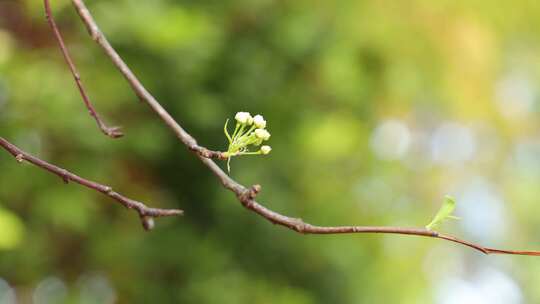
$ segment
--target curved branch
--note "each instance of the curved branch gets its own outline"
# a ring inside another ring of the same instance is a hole
[[[442,234],[436,231],[430,230],[423,228],[394,227],[388,226],[318,226],[306,223],[300,218],[293,218],[279,214],[257,203],[254,199],[261,189],[260,185],[255,185],[250,188],[245,190],[240,194],[236,195],[244,207],[262,216],[271,222],[288,228],[302,234],[339,234],[362,233],[374,233],[397,234],[411,235],[436,238],[449,241],[472,248],[485,254],[508,254],[519,255],[540,256],[540,251],[527,251],[505,250],[497,249],[486,247],[448,235]]]
[[[52,30],[57,41],[64,58],[72,74],[77,86],[84,103],[90,114],[95,120],[98,126],[103,133],[108,136],[112,138],[118,138],[123,136],[123,134],[120,130],[120,127],[109,127],[104,123],[95,109],[86,93],[82,83],[81,78],[77,70],[75,65],[72,60],[65,44],[54,19],[50,7],[49,0],[44,0],[45,13],[48,23]]]
[[[387,227],[379,226],[337,226],[329,227],[317,226],[306,223],[299,219],[286,216],[273,211],[256,202],[255,198],[262,187],[257,185],[247,188],[234,180],[223,171],[210,157],[216,157],[218,152],[209,150],[197,144],[196,140],[179,125],[176,121],[145,88],[110,44],[102,33],[82,0],[71,0],[93,40],[97,42],[126,79],[138,97],[149,105],[154,111],[186,146],[192,151],[196,153],[199,158],[212,172],[220,181],[224,187],[235,193],[240,203],[246,208],[265,218],[269,221],[303,234],[331,234],[354,233],[378,233],[411,235],[436,238],[449,241],[472,248],[485,254],[510,254],[540,256],[540,251],[519,251],[495,249],[481,246],[458,238],[422,228]],[[215,153],[207,153],[209,151]]]
[[[140,202],[128,198],[116,192],[109,186],[103,185],[76,175],[64,169],[49,163],[27,153],[9,142],[0,136],[0,146],[14,156],[18,162],[26,161],[52,173],[58,176],[66,183],[72,181],[88,188],[99,192],[110,197],[129,209],[133,209],[138,213],[144,228],[148,230],[152,229],[154,225],[153,218],[158,217],[183,215],[183,211],[178,209],[167,209],[151,208]]]

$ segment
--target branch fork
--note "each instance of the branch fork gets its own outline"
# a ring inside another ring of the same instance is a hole
[[[56,23],[53,17],[50,6],[49,0],[44,0],[44,7],[47,21],[57,41],[65,61],[69,68],[84,103],[89,113],[95,120],[102,133],[112,138],[118,138],[123,136],[123,134],[120,127],[115,126],[111,127],[107,126],[100,117],[89,98],[84,87],[79,73],[71,57]]]
[[[95,182],[81,177],[67,170],[40,159],[22,150],[5,139],[0,136],[0,146],[13,155],[18,163],[25,161],[60,177],[66,185],[70,180],[83,186],[101,193],[115,200],[126,208],[135,210],[138,213],[144,228],[147,230],[153,229],[153,218],[167,216],[176,216],[183,215],[183,211],[179,209],[163,209],[147,207],[144,203],[130,199],[112,190],[112,187]]]

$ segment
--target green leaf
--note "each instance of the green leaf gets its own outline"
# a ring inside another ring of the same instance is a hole
[[[443,204],[433,219],[429,224],[425,226],[427,230],[432,230],[432,228],[438,225],[442,222],[448,219],[460,219],[457,217],[452,215],[453,212],[456,206],[456,203],[454,198],[448,195],[446,195]]]

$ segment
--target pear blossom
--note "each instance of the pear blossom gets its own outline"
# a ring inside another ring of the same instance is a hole
[[[236,119],[238,123],[243,124],[250,124],[248,123],[251,119],[252,122],[253,120],[249,112],[237,112],[236,116],[235,114],[235,119]]]
[[[261,146],[260,150],[261,154],[265,155],[269,154],[272,149],[270,146],[266,145],[262,146]]]
[[[257,138],[265,140],[265,141],[269,139],[271,135],[270,134],[267,130],[263,129],[256,129],[254,132],[254,133]]]
[[[263,116],[258,114],[253,117],[249,112],[237,112],[235,116],[236,125],[232,134],[229,133],[228,126],[228,118],[226,121],[223,129],[229,143],[227,151],[221,153],[221,157],[227,160],[227,168],[230,173],[230,162],[233,157],[245,155],[266,155],[270,153],[272,149],[269,145],[262,145],[259,149],[255,150],[255,149],[270,138],[270,134],[266,129],[267,123]]]
[[[255,126],[256,127],[260,129],[265,129],[267,123],[263,116],[258,114],[253,117],[253,121]]]

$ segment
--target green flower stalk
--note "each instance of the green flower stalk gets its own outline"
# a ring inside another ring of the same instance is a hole
[[[266,145],[261,146],[257,151],[250,151],[249,148],[257,147],[270,138],[271,134],[266,129],[267,122],[262,115],[255,115],[253,118],[249,112],[239,112],[235,114],[236,125],[231,136],[228,130],[228,125],[229,119],[226,120],[224,127],[224,132],[229,144],[227,151],[222,154],[227,160],[227,168],[230,173],[230,161],[232,157],[244,155],[267,155],[272,150],[270,146]]]

